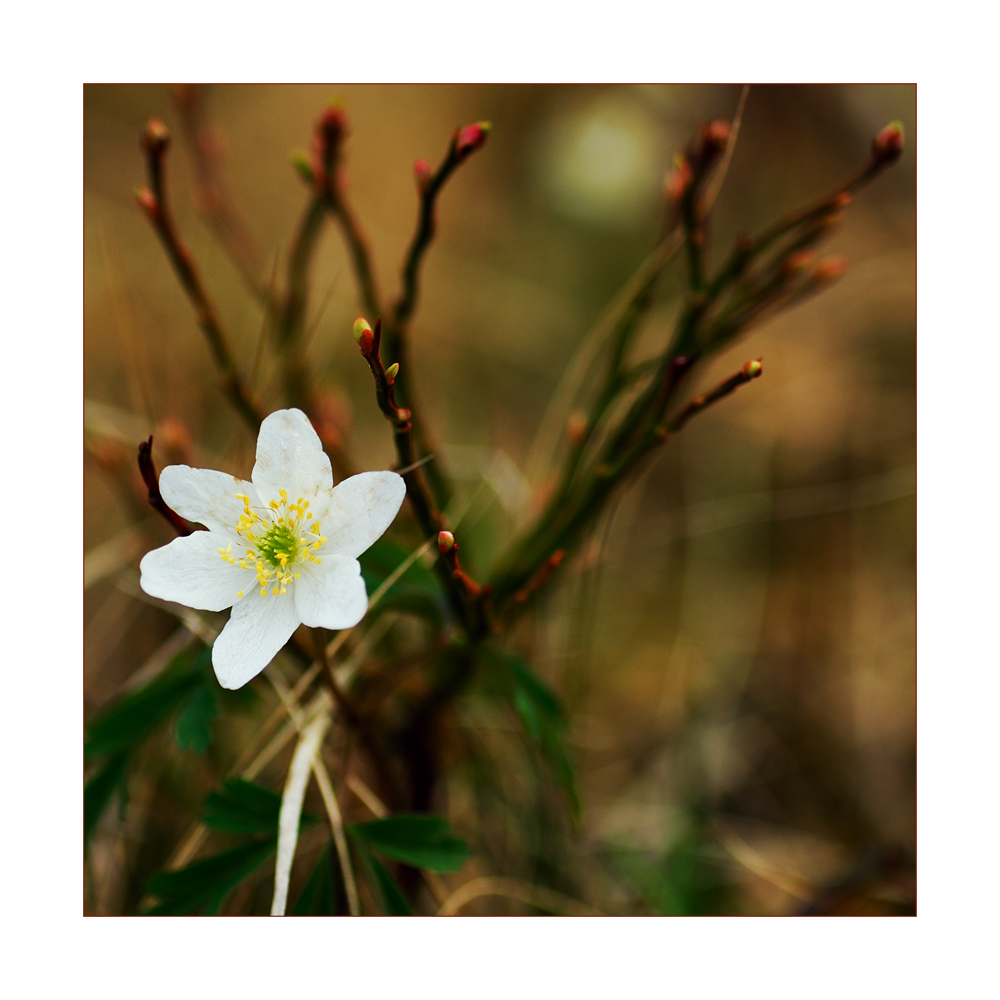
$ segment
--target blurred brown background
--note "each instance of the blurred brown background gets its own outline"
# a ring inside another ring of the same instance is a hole
[[[732,165],[716,210],[712,238],[717,261],[738,232],[757,230],[788,209],[827,191],[864,159],[873,133],[893,118],[904,122],[908,145],[901,162],[857,198],[831,248],[848,259],[848,272],[832,290],[764,327],[711,365],[705,384],[762,355],[764,377],[693,422],[632,483],[569,572],[564,572],[520,632],[535,668],[567,700],[584,801],[583,830],[559,839],[566,889],[605,913],[913,912],[915,904],[915,88],[911,86],[753,86]],[[656,241],[664,171],[700,122],[732,115],[741,89],[734,86],[238,86],[211,88],[206,109],[223,136],[229,193],[252,233],[264,274],[281,265],[307,196],[287,153],[308,146],[312,124],[331,96],[343,100],[352,125],[347,158],[350,195],[371,241],[383,295],[393,294],[417,213],[411,164],[417,156],[438,163],[454,127],[484,118],[494,123],[488,142],[445,189],[414,330],[414,365],[428,417],[471,497],[469,558],[482,574],[529,507],[533,483],[522,476],[532,438],[573,347]],[[192,168],[170,91],[162,87],[90,86],[85,89],[86,539],[88,562],[85,703],[88,714],[100,709],[175,626],[115,586],[112,571],[161,540],[138,493],[130,498],[114,477],[134,459],[135,443],[156,429],[161,447],[189,432],[205,464],[248,475],[254,443],[216,390],[210,357],[187,301],[130,190],[146,178],[138,138],[149,116],[162,117],[175,136],[170,179],[174,211],[265,409],[280,404],[273,365],[257,358],[262,313],[195,209]],[[315,261],[309,358],[342,424],[352,426],[348,449],[359,468],[385,468],[392,460],[391,440],[349,330],[360,308],[343,243],[328,226]],[[643,336],[660,344],[677,309],[677,267]],[[460,832],[477,805],[457,784],[443,806]],[[500,494],[482,499],[481,476]],[[520,912],[492,902],[480,912]],[[130,834],[143,842],[148,816]]]

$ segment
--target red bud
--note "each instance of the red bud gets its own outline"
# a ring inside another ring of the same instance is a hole
[[[786,278],[789,278],[800,272],[809,266],[814,259],[814,255],[812,251],[806,250],[801,250],[788,255],[782,262],[781,267],[781,275]]]
[[[356,339],[362,354],[367,356],[373,352],[375,344],[373,332],[369,329],[362,331]]]
[[[338,105],[331,105],[319,118],[316,125],[316,132],[326,146],[331,147],[337,146],[347,131],[347,118],[344,109]]]
[[[872,146],[872,154],[875,159],[880,161],[893,162],[899,158],[904,146],[904,130],[901,122],[895,121],[883,128],[874,138]]]
[[[570,445],[575,446],[581,444],[585,439],[588,428],[588,419],[586,414],[580,411],[574,411],[569,417],[567,422],[566,431],[567,440]]]
[[[148,153],[162,153],[169,147],[170,138],[169,131],[163,122],[156,118],[150,118],[142,134],[142,147]]]
[[[451,551],[455,546],[455,540],[454,536],[450,531],[442,530],[438,536],[438,544],[439,550],[443,553]]]
[[[463,159],[484,145],[488,133],[492,127],[489,121],[481,121],[464,127],[459,131],[456,141],[455,154],[459,159]]]
[[[816,268],[814,275],[815,279],[822,282],[831,282],[842,276],[846,270],[846,262],[844,258],[839,256],[825,258],[820,261]]]
[[[417,159],[414,163],[413,168],[414,176],[418,186],[422,190],[426,187],[432,176],[433,172],[432,168],[428,162],[422,159]]]
[[[724,149],[728,141],[731,129],[730,122],[723,120],[717,120],[709,125],[706,129],[704,135],[705,148],[714,151],[720,151]]]
[[[151,189],[147,186],[138,186],[133,189],[133,194],[138,205],[151,216],[157,214],[159,210],[159,204]]]
[[[762,372],[762,358],[746,362],[742,370],[744,375],[751,379],[759,377]]]
[[[679,202],[683,197],[689,185],[693,175],[690,163],[686,157],[679,155],[675,157],[673,166],[666,176],[664,183],[664,189],[667,196],[674,203]]]

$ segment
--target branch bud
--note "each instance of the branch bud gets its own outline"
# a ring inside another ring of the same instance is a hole
[[[753,379],[759,377],[762,373],[762,359],[759,358],[745,363],[742,370],[744,375],[749,379]]]
[[[719,120],[707,125],[702,125],[690,154],[699,170],[703,170],[710,166],[724,151],[728,142],[731,129],[730,122]]]
[[[389,386],[393,385],[399,370],[399,365],[397,361],[391,365],[385,370],[386,380]]]
[[[588,428],[588,419],[586,414],[580,411],[574,411],[569,416],[566,427],[566,435],[568,443],[572,446],[578,446],[585,440]]]
[[[142,148],[149,154],[159,155],[165,152],[169,146],[170,140],[169,131],[162,121],[154,117],[149,120],[142,134]]]
[[[152,190],[148,186],[143,185],[133,188],[133,194],[137,203],[148,215],[153,216],[157,215],[159,211],[159,204]]]
[[[491,122],[483,121],[464,126],[458,133],[455,145],[455,156],[460,160],[464,159],[483,146],[488,133],[492,127]]]
[[[727,145],[731,129],[730,122],[723,120],[717,120],[709,125],[704,131],[703,137],[705,153],[713,156],[723,151]]]
[[[422,159],[417,159],[414,163],[413,168],[414,176],[419,190],[422,192],[427,188],[433,174],[433,170],[429,163]]]
[[[812,251],[804,249],[788,255],[782,262],[780,270],[781,276],[786,279],[791,278],[805,270],[814,261],[814,255]]]
[[[355,321],[353,327],[353,331],[355,339],[361,350],[362,354],[367,355],[373,352],[375,344],[374,334],[368,322],[362,317],[358,317]]]
[[[893,163],[900,157],[904,146],[904,132],[902,122],[894,121],[881,130],[874,139],[872,145],[872,157],[879,162]]]
[[[335,150],[346,135],[347,129],[347,119],[345,110],[338,103],[332,103],[317,121],[316,128],[317,137],[324,148],[330,150]]]
[[[312,170],[315,185],[321,190],[330,191],[333,187],[334,177],[342,143],[347,133],[347,120],[345,110],[337,104],[331,104],[318,120],[314,129],[312,144]]]
[[[822,283],[830,283],[840,278],[846,272],[846,262],[844,258],[839,256],[825,258],[819,262],[814,272],[814,279]]]
[[[691,181],[693,173],[689,160],[679,152],[674,158],[672,169],[666,175],[664,181],[664,190],[667,197],[675,204],[681,201]]]
[[[450,552],[456,545],[454,535],[450,531],[442,530],[438,536],[438,548],[443,553]]]
[[[309,161],[308,155],[303,150],[295,150],[290,153],[290,160],[293,166],[305,183],[311,187],[315,184],[315,173]]]

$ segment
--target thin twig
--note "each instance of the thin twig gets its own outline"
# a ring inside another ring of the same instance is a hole
[[[216,309],[208,295],[190,250],[180,238],[167,203],[165,169],[169,135],[163,123],[153,118],[147,125],[143,138],[151,186],[136,188],[135,195],[137,202],[149,218],[169,257],[177,275],[195,310],[198,321],[207,339],[220,375],[223,390],[253,432],[258,433],[262,417],[238,370]]]
[[[191,84],[172,87],[171,91],[179,115],[184,136],[195,168],[196,206],[256,297],[273,308],[272,290],[260,283],[263,255],[249,228],[233,204],[223,177],[223,161],[224,141],[219,131],[208,122],[205,108],[207,84]]]
[[[397,406],[394,396],[395,378],[399,370],[398,362],[386,369],[380,355],[382,329],[381,320],[377,317],[374,330],[360,317],[355,324],[355,335],[361,351],[374,377],[377,403],[384,416],[392,425],[398,467],[409,470],[403,476],[407,494],[420,528],[428,541],[437,540],[441,532],[446,532],[446,523],[438,509],[414,458],[411,415],[408,409]],[[479,636],[485,633],[486,625],[480,587],[469,588],[441,558],[434,564],[453,610],[470,635]]]
[[[683,229],[679,225],[666,235],[581,341],[574,356],[564,370],[547,407],[531,445],[525,467],[526,475],[535,482],[541,478],[562,434],[572,403],[595,359],[606,342],[621,326],[624,317],[647,293],[652,284],[683,244]],[[706,191],[704,202],[706,212],[711,209],[721,190],[736,146],[749,89],[748,84],[743,88],[734,116],[724,155]]]
[[[706,188],[704,199],[704,211],[709,211],[713,206],[723,186],[735,149],[750,88],[750,84],[745,84],[742,89],[732,121],[726,148],[722,159],[715,173]]]
[[[158,479],[152,457],[153,436],[149,435],[148,441],[140,442],[138,448],[138,464],[140,473],[148,492],[148,501],[151,507],[167,521],[179,536],[186,536],[192,534],[196,529],[167,505],[161,495],[158,483]]]
[[[682,407],[680,411],[664,424],[666,431],[676,434],[693,417],[714,403],[735,391],[739,387],[760,376],[763,370],[759,360],[747,362],[741,370],[723,381],[707,393],[694,398]]]

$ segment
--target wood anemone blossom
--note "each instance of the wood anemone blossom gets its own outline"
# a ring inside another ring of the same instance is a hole
[[[306,415],[297,408],[275,411],[262,422],[250,483],[221,472],[178,466],[165,467],[159,479],[160,492],[167,505],[183,517],[205,525],[208,531],[197,531],[146,554],[140,564],[142,588],[152,596],[202,610],[221,611],[232,606],[232,616],[213,646],[213,667],[223,688],[240,688],[263,670],[300,624],[338,630],[355,626],[367,610],[367,595],[357,557],[370,547],[392,523],[406,494],[402,477],[391,471],[376,471],[355,475],[334,486],[330,461]]]

